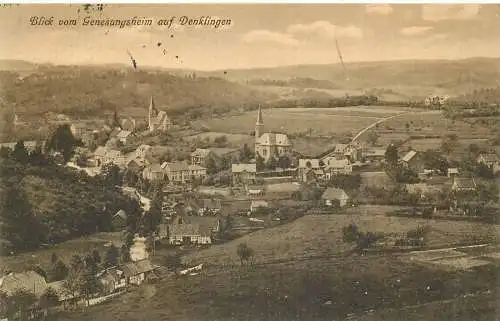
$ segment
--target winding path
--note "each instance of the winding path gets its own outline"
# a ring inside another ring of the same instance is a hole
[[[411,113],[411,111],[407,111],[409,112],[404,112],[388,117],[381,119],[375,122],[363,129],[352,139],[351,143],[353,143],[363,134],[367,131],[379,124],[386,121],[405,114]]]

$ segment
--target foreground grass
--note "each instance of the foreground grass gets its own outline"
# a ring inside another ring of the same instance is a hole
[[[400,309],[405,306],[447,299],[453,299],[462,293],[483,291],[495,285],[498,268],[489,268],[467,273],[447,273],[404,263],[391,256],[367,257],[351,256],[342,258],[320,259],[284,264],[257,265],[252,267],[235,266],[222,268],[218,267],[209,268],[199,275],[175,279],[166,279],[157,284],[140,287],[105,305],[93,307],[84,313],[77,313],[62,315],[55,320],[120,320],[124,321],[141,320],[156,321],[165,320],[266,320],[334,320],[343,319],[352,313],[360,313],[372,309],[376,312],[386,309]],[[395,317],[384,320],[403,320]],[[437,318],[433,320],[450,320],[445,318]]]

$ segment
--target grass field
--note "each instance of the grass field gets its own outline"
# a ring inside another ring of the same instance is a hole
[[[374,232],[395,233],[406,232],[420,225],[429,225],[433,228],[429,238],[428,246],[446,246],[472,240],[477,236],[488,236],[494,239],[500,231],[500,227],[486,224],[467,222],[455,222],[371,215],[369,209],[360,208],[358,214],[338,215],[305,216],[291,223],[271,229],[261,230],[234,241],[191,254],[185,257],[186,262],[192,264],[202,263],[216,265],[235,264],[239,262],[236,252],[237,245],[244,241],[255,250],[255,260],[259,263],[279,262],[290,261],[312,257],[326,257],[334,255],[350,250],[352,246],[345,244],[342,240],[342,227],[352,223],[357,224],[361,230]]]
[[[7,256],[1,257],[0,264],[0,269],[8,269],[14,271],[21,271],[35,264],[45,268],[50,265],[52,253],[55,253],[64,263],[69,263],[71,258],[74,254],[85,255],[96,249],[101,252],[101,257],[103,257],[106,250],[105,244],[112,242],[116,247],[121,247],[122,232],[114,232],[112,233],[98,233],[91,236],[79,238],[58,244],[50,248],[40,250],[33,252],[24,253],[12,256]]]

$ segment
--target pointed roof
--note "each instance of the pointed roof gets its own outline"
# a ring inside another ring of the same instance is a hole
[[[263,118],[262,114],[261,105],[259,105],[257,119],[256,123],[259,124],[263,124]]]
[[[154,100],[153,96],[150,97],[149,111],[153,111],[157,112],[157,111]]]

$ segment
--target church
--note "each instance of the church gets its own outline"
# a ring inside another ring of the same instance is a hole
[[[291,152],[292,146],[287,135],[282,133],[263,133],[264,125],[261,107],[259,105],[255,130],[255,154],[260,156],[266,161],[271,157],[278,157],[284,154]]]
[[[172,123],[166,112],[157,109],[154,100],[151,96],[150,103],[148,113],[148,128],[151,133],[156,130],[165,131],[170,130]]]

